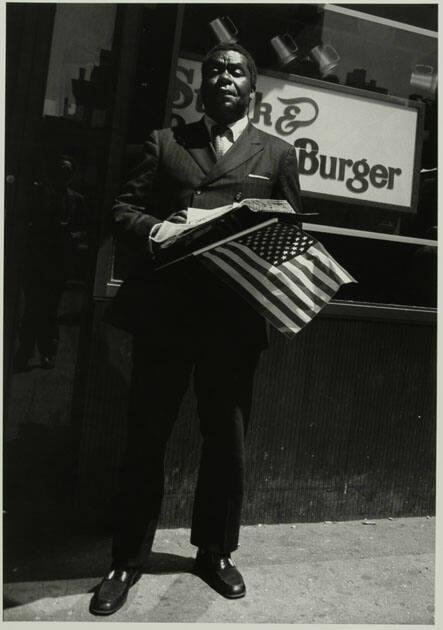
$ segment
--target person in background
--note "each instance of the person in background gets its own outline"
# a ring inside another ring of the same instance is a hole
[[[18,347],[14,359],[15,372],[26,371],[37,347],[40,357],[40,366],[45,369],[54,368],[58,345],[59,335],[57,320],[59,304],[65,285],[66,279],[74,275],[80,253],[87,247],[88,218],[83,196],[69,187],[75,168],[73,158],[61,153],[48,163],[45,176],[33,184],[30,196],[30,214],[28,226],[26,254],[23,275],[24,308],[18,335]]]

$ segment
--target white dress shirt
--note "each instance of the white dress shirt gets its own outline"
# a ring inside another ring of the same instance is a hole
[[[235,143],[242,133],[246,128],[249,120],[247,114],[244,117],[232,123],[224,125],[231,130],[231,134],[227,133],[221,136],[221,142],[223,149],[223,154]],[[211,118],[206,114],[205,114],[203,118],[204,123],[208,131],[209,137],[212,138],[211,130],[214,125],[220,125]]]

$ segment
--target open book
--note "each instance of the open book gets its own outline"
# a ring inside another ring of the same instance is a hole
[[[187,208],[187,222],[180,224],[163,221],[150,237],[157,267],[159,268],[200,252],[227,240],[235,238],[245,233],[259,228],[281,218],[290,221],[300,221],[302,216],[295,211],[286,200],[262,199],[246,199],[239,203],[235,203],[210,210],[194,208]]]

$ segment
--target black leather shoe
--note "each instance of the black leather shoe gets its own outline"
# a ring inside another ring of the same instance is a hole
[[[129,590],[139,579],[141,575],[141,569],[131,568],[125,569],[117,568],[111,570],[109,574],[104,578],[98,587],[90,603],[90,612],[95,615],[109,615],[114,613],[122,607],[126,601]]]
[[[231,559],[229,554],[224,555],[209,551],[199,549],[197,555],[194,568],[194,573],[200,577],[209,585],[220,594],[227,598],[233,599],[243,597],[246,593],[246,588],[242,576]]]

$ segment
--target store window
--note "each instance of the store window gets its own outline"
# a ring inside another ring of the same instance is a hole
[[[361,12],[335,5],[255,5],[252,14],[249,5],[189,5],[185,7],[174,100],[171,112],[172,125],[195,119],[203,115],[198,98],[199,62],[208,49],[218,41],[236,40],[251,51],[259,68],[259,80],[255,102],[251,106],[250,117],[257,126],[283,138],[298,148],[304,210],[317,213],[306,225],[358,280],[358,284],[344,287],[337,296],[338,300],[419,307],[436,307],[437,155],[437,42],[436,9],[429,5],[408,5],[409,24],[378,16],[376,5],[359,5]],[[415,27],[414,18],[425,12],[432,28]]]
[[[116,12],[116,5],[78,4],[59,4],[56,11],[44,106],[44,115],[49,116],[67,117],[82,120],[90,120],[93,126],[103,126],[106,118],[106,111],[112,85],[111,65],[113,40]]]
[[[43,398],[51,388],[58,393],[53,398],[54,407],[68,425],[70,419],[66,396],[77,380],[76,367],[80,354],[81,326],[88,308],[96,256],[98,227],[102,212],[117,72],[118,51],[115,40],[120,24],[117,5],[71,4],[57,3],[50,17],[44,14],[46,39],[40,45],[50,53],[41,64],[38,86],[34,84],[28,94],[28,107],[37,114],[33,120],[32,139],[28,141],[26,153],[26,177],[19,182],[23,199],[23,231],[16,234],[17,248],[22,250],[20,265],[20,280],[17,284],[17,312],[13,369],[15,373],[12,394],[14,403],[29,404],[28,396],[34,396],[34,388]],[[25,124],[26,116],[22,115],[16,126]],[[29,18],[29,8],[23,8],[23,16]],[[44,19],[36,12],[36,19]]]

